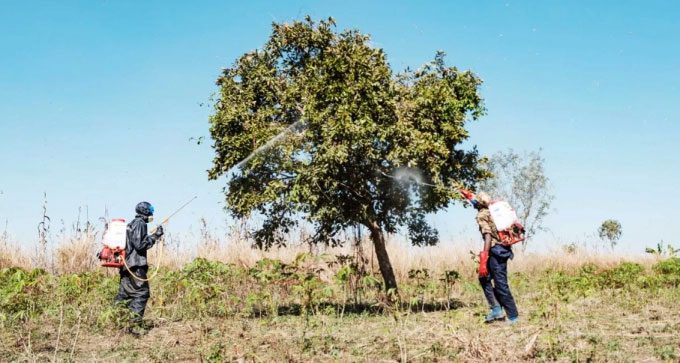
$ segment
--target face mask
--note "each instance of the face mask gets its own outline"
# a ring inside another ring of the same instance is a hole
[[[148,221],[150,224],[153,220],[154,219],[153,216],[149,216],[148,219]]]

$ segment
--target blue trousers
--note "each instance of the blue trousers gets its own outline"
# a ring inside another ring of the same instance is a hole
[[[513,255],[512,248],[500,245],[496,245],[490,249],[488,264],[489,277],[480,277],[479,280],[488,303],[492,307],[499,305],[504,308],[508,318],[514,318],[518,316],[518,311],[508,283],[507,272],[507,263],[508,259],[512,259]]]

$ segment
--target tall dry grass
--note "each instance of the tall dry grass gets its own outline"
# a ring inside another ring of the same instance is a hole
[[[240,225],[224,232],[210,229],[202,220],[199,235],[176,235],[168,234],[164,240],[149,252],[150,264],[171,269],[178,269],[195,258],[200,257],[244,267],[251,267],[260,259],[267,258],[290,262],[300,253],[339,255],[363,256],[366,268],[377,273],[378,265],[371,242],[364,237],[358,245],[356,240],[348,236],[344,247],[311,246],[303,242],[304,236],[290,236],[288,246],[280,248],[275,248],[265,251],[253,248],[245,236],[245,225]],[[10,238],[6,232],[0,235],[0,268],[15,266],[29,269],[41,267],[57,274],[78,273],[100,269],[95,253],[101,248],[101,231],[88,222],[81,228],[62,229],[55,239],[49,243],[47,251],[37,248],[32,253]],[[387,249],[396,274],[399,279],[406,279],[409,271],[415,269],[427,269],[435,274],[448,270],[456,270],[465,274],[473,275],[476,267],[473,257],[481,246],[480,242],[472,240],[462,241],[442,241],[439,245],[430,247],[414,247],[398,236],[391,236],[388,240]],[[653,258],[645,256],[626,256],[608,251],[601,251],[584,248],[565,248],[561,246],[554,246],[540,253],[524,253],[521,248],[515,248],[515,258],[510,264],[510,270],[529,274],[549,268],[559,270],[573,270],[588,262],[602,266],[610,266],[624,260],[648,264],[653,262]]]
[[[31,267],[31,262],[28,258],[27,254],[23,253],[15,241],[12,240],[6,230],[0,235],[0,268],[15,266],[20,267]]]

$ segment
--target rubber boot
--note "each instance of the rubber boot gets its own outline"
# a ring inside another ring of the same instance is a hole
[[[503,313],[503,311],[500,305],[497,305],[492,308],[491,309],[489,313],[485,318],[485,323],[491,323],[497,320],[503,320],[505,317]]]

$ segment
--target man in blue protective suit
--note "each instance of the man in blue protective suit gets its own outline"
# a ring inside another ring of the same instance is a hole
[[[146,305],[150,295],[150,289],[147,277],[148,268],[147,257],[147,252],[164,234],[162,226],[158,227],[152,235],[147,235],[147,223],[153,221],[154,208],[149,202],[139,202],[136,207],[136,216],[127,226],[125,258],[126,266],[120,267],[120,284],[119,291],[115,298],[115,302],[127,305],[133,314],[133,328],[129,331],[138,335],[136,328],[140,328]]]
[[[476,219],[484,241],[484,249],[480,252],[479,280],[491,310],[484,320],[488,323],[505,319],[503,309],[507,315],[508,321],[513,324],[517,322],[519,318],[518,311],[508,283],[507,263],[514,255],[511,246],[502,244],[489,210],[491,200],[488,194],[481,192],[471,202],[478,212]]]

